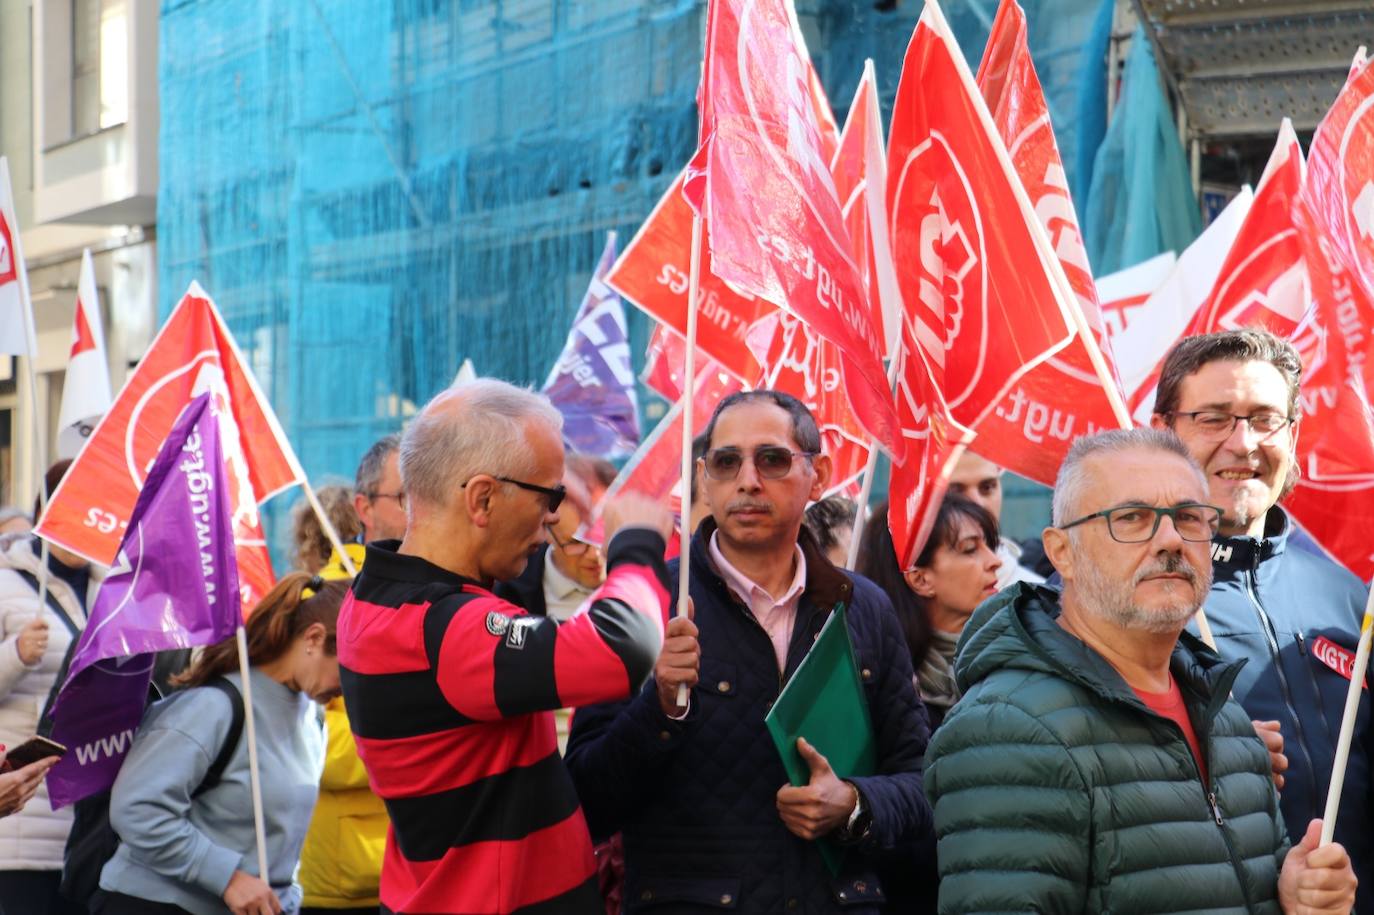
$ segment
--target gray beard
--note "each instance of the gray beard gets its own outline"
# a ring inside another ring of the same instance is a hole
[[[1212,577],[1210,562],[1201,573],[1177,554],[1164,554],[1162,558],[1139,570],[1130,582],[1112,579],[1080,552],[1074,583],[1079,593],[1084,610],[1122,628],[1160,634],[1177,633],[1198,610],[1210,588]],[[1181,573],[1189,576],[1193,587],[1193,598],[1180,595],[1161,608],[1151,610],[1140,607],[1132,601],[1135,586],[1146,577],[1160,572]]]

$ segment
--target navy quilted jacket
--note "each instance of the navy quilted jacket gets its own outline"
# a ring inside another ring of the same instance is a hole
[[[566,759],[594,835],[623,830],[626,858],[625,911],[659,913],[729,911],[760,913],[876,912],[886,899],[872,866],[871,852],[908,843],[932,830],[931,812],[922,789],[923,756],[928,735],[926,714],[913,686],[910,660],[888,598],[869,580],[842,572],[828,562],[804,529],[800,540],[807,562],[807,587],[800,605],[784,672],[779,673],[772,642],[747,609],[735,601],[708,558],[707,542],[715,526],[708,517],[692,540],[692,595],[701,644],[701,682],[693,692],[689,717],[678,723],[661,714],[652,680],[633,701],[577,710]],[[775,794],[788,781],[778,754],[764,727],[764,717],[837,603],[844,602],[876,734],[880,776],[853,779],[873,817],[870,831],[858,846],[849,848],[839,877],[832,877],[814,844],[787,831],[776,811]]]

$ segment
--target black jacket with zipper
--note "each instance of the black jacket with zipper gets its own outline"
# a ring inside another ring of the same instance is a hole
[[[907,844],[931,829],[931,813],[922,788],[922,764],[928,732],[926,713],[914,689],[909,656],[888,598],[870,581],[834,568],[804,528],[799,541],[807,562],[806,581],[783,671],[779,671],[773,644],[759,622],[733,596],[709,559],[708,542],[716,527],[708,517],[691,541],[691,590],[701,647],[700,680],[685,720],[672,721],[661,712],[653,679],[629,702],[577,710],[566,759],[594,835],[624,832],[626,864],[625,911],[661,913],[727,911],[766,913],[876,912],[886,900],[870,853]],[[815,845],[789,833],[776,811],[776,792],[788,782],[781,760],[765,728],[764,717],[838,603],[847,606],[847,618],[874,727],[879,775],[854,779],[871,820],[865,838],[848,849],[839,877],[832,877]]]

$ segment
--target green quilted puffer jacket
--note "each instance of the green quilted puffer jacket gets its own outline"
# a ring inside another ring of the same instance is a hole
[[[1207,763],[1209,782],[1205,787],[1180,727],[1149,710],[1108,662],[1057,625],[1058,595],[1052,591],[1020,583],[979,607],[963,633],[954,665],[963,696],[932,740],[927,754],[926,791],[934,806],[940,875],[939,910],[943,913],[1004,912],[1087,913],[1278,913],[1277,877],[1287,846],[1267,754],[1242,707],[1229,698],[1231,684],[1244,661],[1227,663],[1185,632],[1170,661]]]

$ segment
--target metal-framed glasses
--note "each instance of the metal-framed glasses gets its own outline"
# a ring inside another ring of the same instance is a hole
[[[814,458],[819,452],[809,451],[793,451],[783,446],[760,446],[754,450],[752,457],[755,470],[761,479],[781,479],[789,473],[795,457]],[[710,450],[702,457],[703,467],[707,476],[717,481],[731,481],[737,478],[745,459],[744,453],[738,448],[727,447]]]
[[[391,499],[395,500],[399,509],[404,510],[406,506],[406,495],[404,491],[398,491],[390,493],[377,491],[369,494],[370,500],[383,499]]]
[[[592,549],[592,544],[574,537],[566,541],[560,540],[552,525],[544,525],[552,543],[567,556],[571,558],[582,556]]]
[[[1218,507],[1199,503],[1185,503],[1169,507],[1162,507],[1143,505],[1129,505],[1114,507],[1089,514],[1061,526],[1063,531],[1098,518],[1105,518],[1109,534],[1117,543],[1146,543],[1153,538],[1163,517],[1169,517],[1180,537],[1185,541],[1198,542],[1210,541],[1217,531],[1222,513]]]
[[[514,485],[519,488],[545,496],[547,503],[547,512],[556,512],[561,505],[567,494],[566,488],[561,484],[554,487],[547,487],[508,477],[492,475],[496,480]],[[462,483],[460,488],[465,488],[471,480]]]
[[[1172,411],[1169,416],[1187,418],[1193,428],[1206,439],[1212,441],[1222,441],[1231,436],[1238,422],[1245,421],[1251,430],[1264,441],[1295,423],[1294,419],[1278,411],[1267,410],[1245,415],[1241,415],[1220,411]]]

